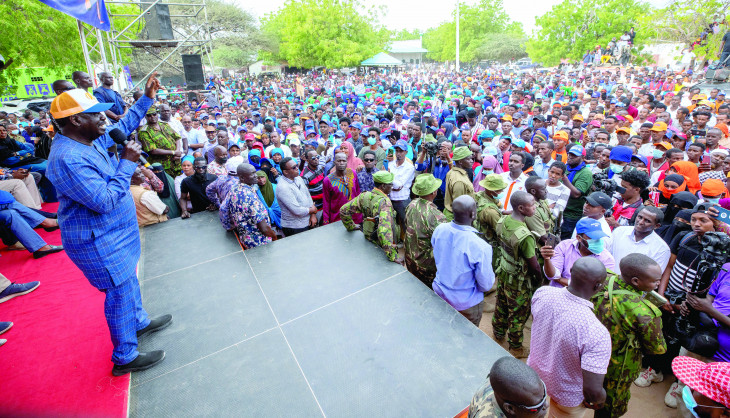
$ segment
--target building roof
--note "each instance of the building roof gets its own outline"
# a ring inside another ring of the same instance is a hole
[[[402,65],[401,61],[391,56],[384,52],[381,52],[370,58],[361,62],[361,66],[395,66]]]
[[[420,38],[415,40],[393,41],[388,51],[388,52],[393,53],[427,53],[428,51],[422,47],[422,42]]]

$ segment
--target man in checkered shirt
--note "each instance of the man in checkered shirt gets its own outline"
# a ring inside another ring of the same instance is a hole
[[[119,122],[108,127],[103,113],[111,105],[101,103],[82,89],[69,90],[58,96],[52,102],[50,112],[59,130],[50,153],[47,175],[56,188],[59,199],[58,220],[67,254],[93,286],[106,294],[104,310],[114,347],[112,358],[114,365],[112,373],[117,376],[150,368],[164,359],[165,353],[161,350],[144,353],[137,352],[138,337],[161,329],[171,324],[172,316],[166,315],[150,320],[142,305],[140,289],[136,271],[141,249],[134,202],[129,190],[131,177],[135,170],[141,153],[141,147],[133,142],[127,144],[118,160],[109,156],[106,150],[115,143],[108,133],[114,129],[120,129],[127,136],[139,126],[139,121],[152,104],[160,85],[154,73],[147,82],[144,94]]]

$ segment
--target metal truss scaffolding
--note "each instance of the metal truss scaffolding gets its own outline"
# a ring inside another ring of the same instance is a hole
[[[207,10],[205,0],[186,0],[174,2],[164,2],[160,0],[107,0],[106,5],[111,25],[110,32],[105,32],[78,21],[79,32],[88,74],[93,76],[100,71],[113,72],[117,83],[122,72],[124,51],[131,52],[134,57],[139,50],[152,58],[151,68],[145,68],[146,75],[130,88],[130,92],[140,87],[153,72],[163,68],[180,73],[184,73],[182,64],[179,60],[179,54],[197,54],[207,56],[207,62],[213,69],[211,36],[208,30]],[[169,8],[172,31],[172,39],[150,39],[150,32],[146,25],[146,18],[158,4],[166,4]],[[115,85],[118,91],[122,90],[119,85]]]

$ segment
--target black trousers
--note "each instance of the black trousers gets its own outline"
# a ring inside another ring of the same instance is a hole
[[[287,237],[295,235],[299,233],[304,232],[310,229],[310,227],[308,226],[304,228],[292,228],[282,227],[282,233],[283,231],[285,237]]]

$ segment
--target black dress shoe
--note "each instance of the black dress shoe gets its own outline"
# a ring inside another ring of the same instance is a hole
[[[65,247],[61,246],[57,246],[49,245],[51,249],[47,250],[39,250],[34,252],[33,255],[34,259],[38,259],[43,257],[47,255],[63,251]]]
[[[150,333],[156,332],[161,330],[167,327],[171,324],[172,320],[172,314],[166,314],[151,320],[148,326],[138,331],[137,332],[137,338],[139,338]]]
[[[60,227],[57,225],[50,227],[43,227],[43,229],[47,232],[52,232],[58,230]]]
[[[145,352],[140,352],[137,358],[128,364],[122,365],[115,365],[111,373],[115,376],[120,376],[132,372],[142,371],[150,368],[161,362],[165,357],[165,352],[162,350],[155,350],[157,351]]]

